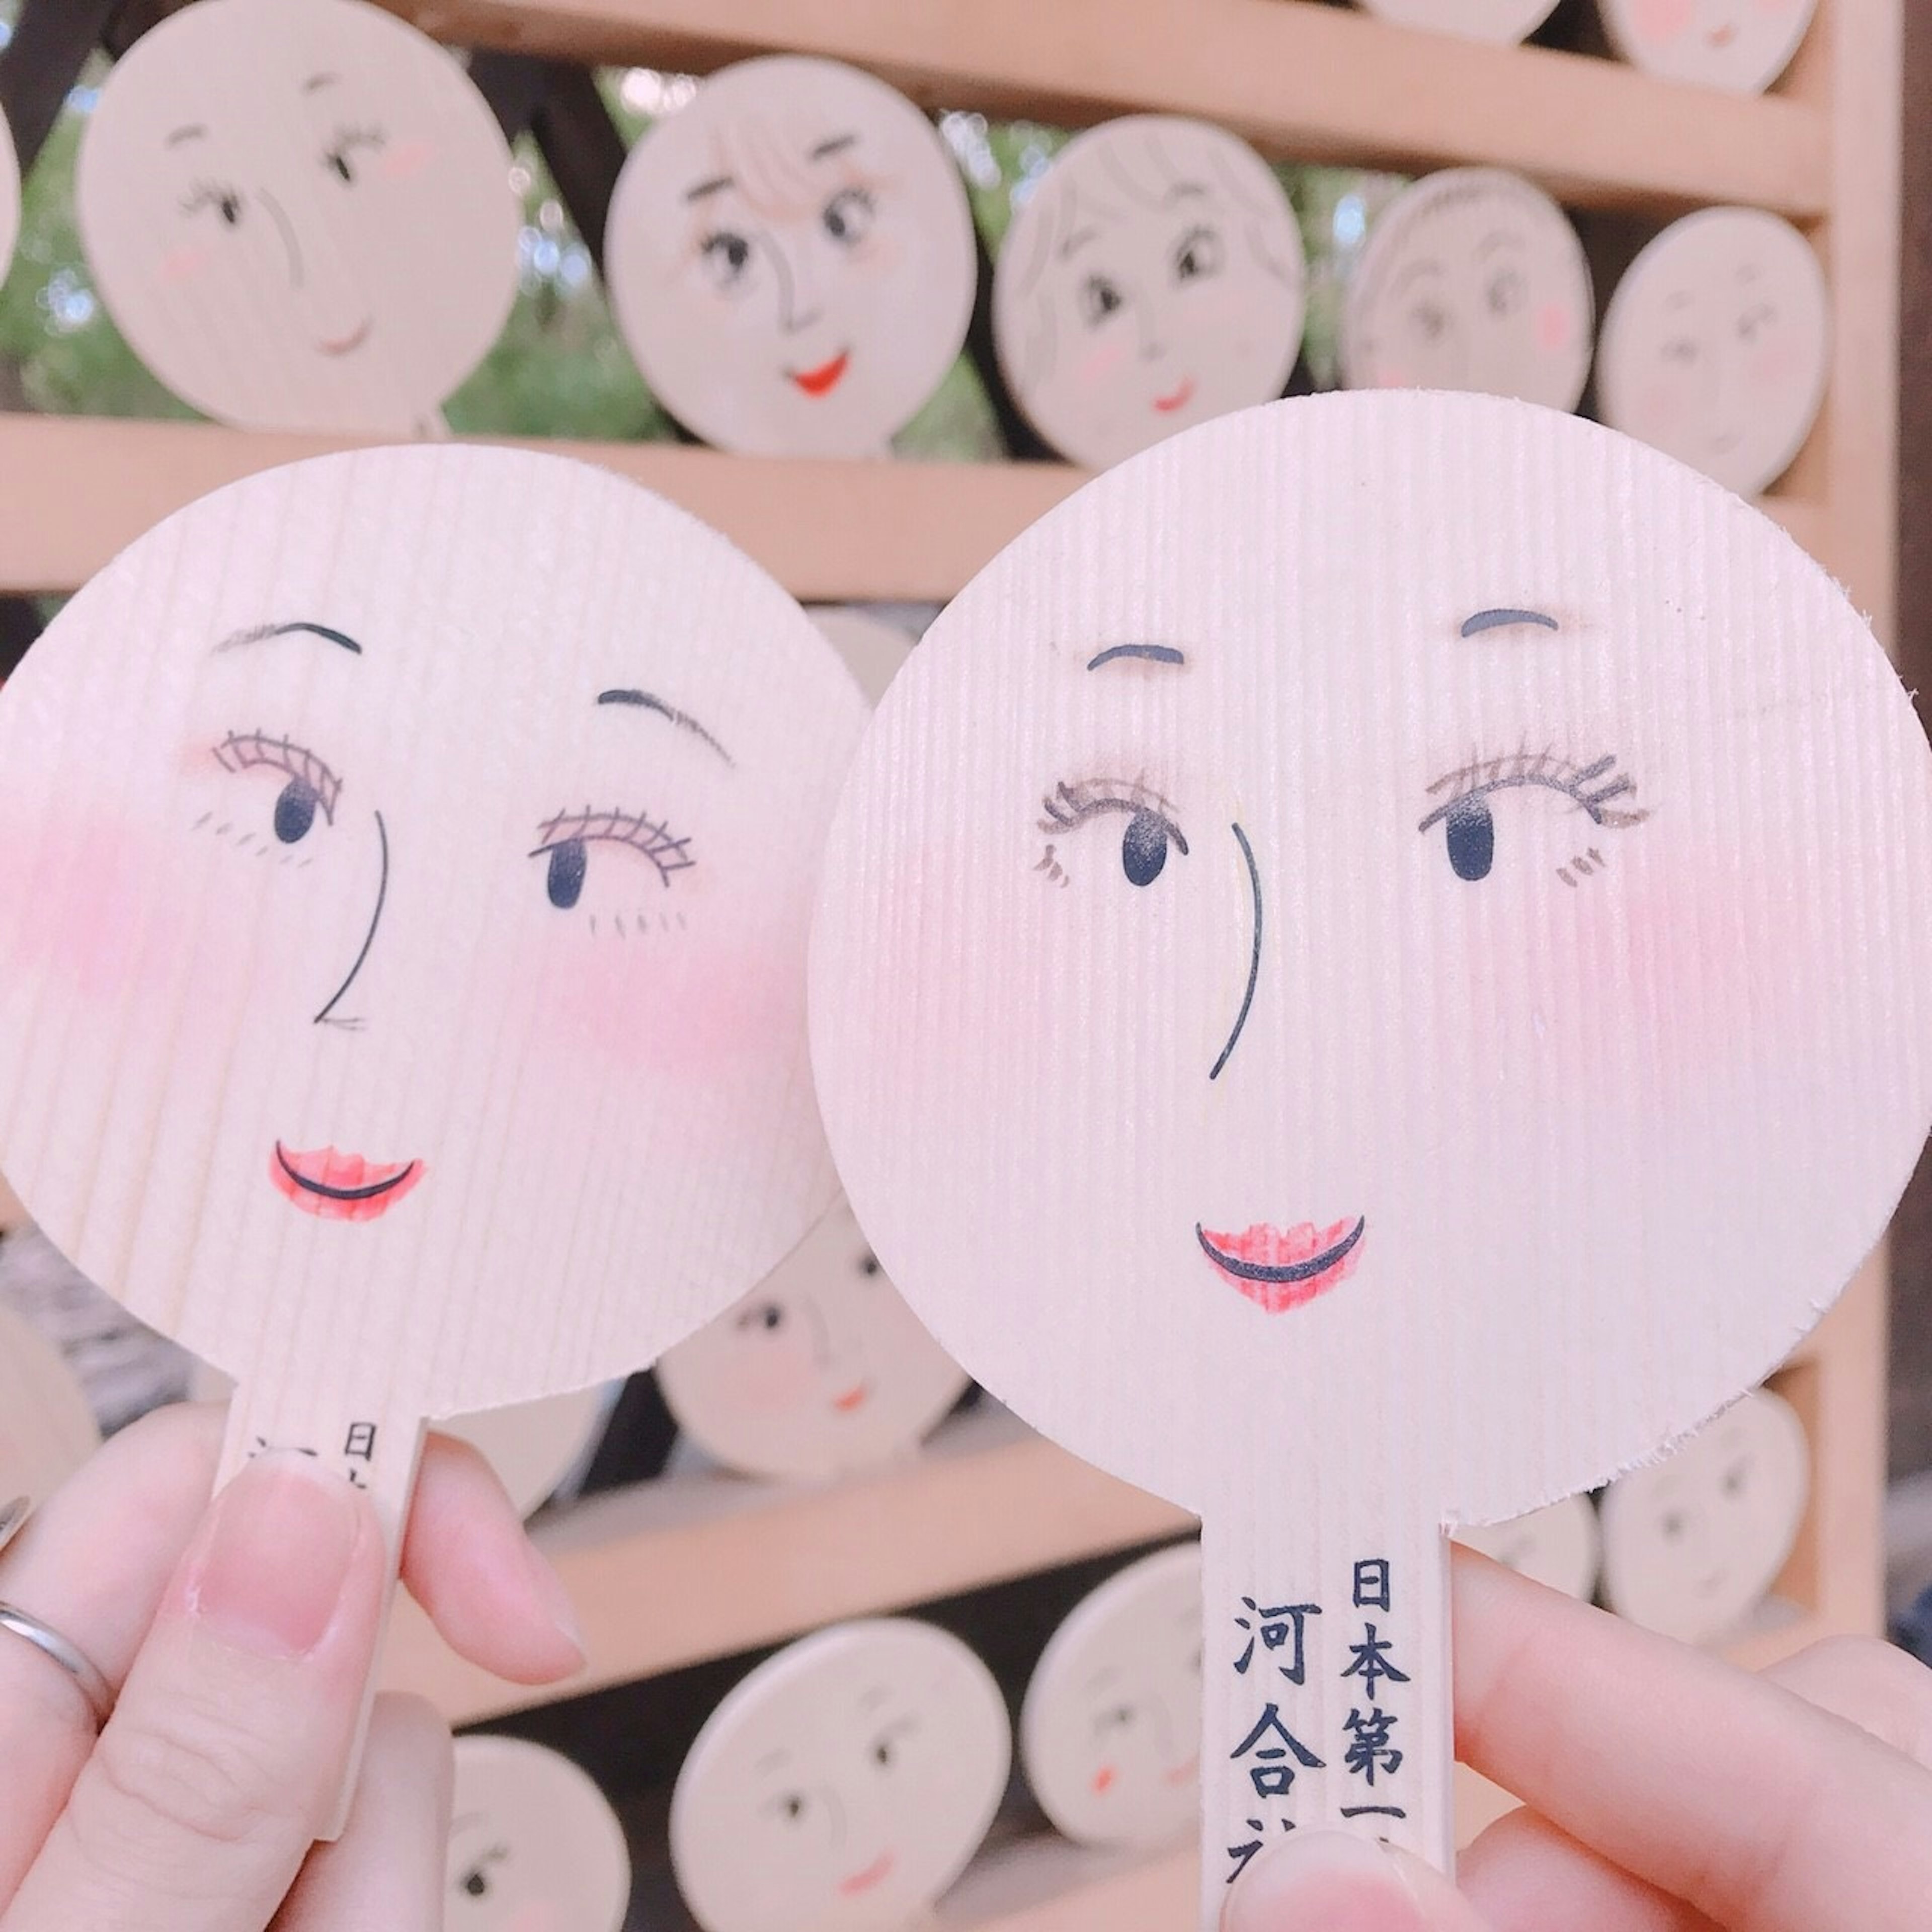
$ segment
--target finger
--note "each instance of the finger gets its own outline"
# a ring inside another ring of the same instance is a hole
[[[482,1454],[466,1442],[433,1434],[429,1438],[405,1536],[402,1569],[404,1582],[452,1647],[478,1666],[512,1682],[550,1683],[582,1669],[585,1659],[574,1611],[557,1575],[530,1540],[499,1478]]]
[[[1611,1864],[1526,1808],[1498,1821],[1467,1850],[1459,1868],[1459,1882],[1500,1932],[1541,1932],[1556,1918],[1576,1932],[1711,1932],[1710,1920]],[[1870,1639],[1834,1637],[1816,1642],[1761,1673],[1822,1709],[1834,1712],[1923,1764],[1932,1763],[1932,1674],[1892,1646]]]
[[[1932,1672],[1895,1647],[1873,1639],[1838,1636],[1820,1640],[1761,1673],[1814,1705],[1844,1718],[1927,1768],[1932,1769]]]
[[[118,1689],[131,1666],[166,1583],[207,1507],[224,1426],[218,1406],[178,1405],[155,1412],[116,1436],[34,1516],[0,1559],[0,1600],[13,1602],[67,1637]],[[560,1583],[531,1544],[494,1473],[470,1446],[433,1433],[428,1438],[403,1554],[403,1578],[455,1651],[494,1674],[522,1683],[550,1682],[581,1667],[582,1651]],[[71,1680],[38,1650],[0,1631],[0,1766],[7,1767],[6,1802],[0,1806],[0,1907],[10,1895],[63,1805],[94,1742],[94,1718]]]
[[[152,1622],[163,1589],[207,1507],[220,1427],[216,1411],[182,1406],[156,1412],[116,1435],[32,1518],[0,1560],[0,1596],[65,1636],[118,1689]],[[32,1646],[0,1632],[0,1766],[5,1766],[5,1802],[0,1804],[0,1908],[4,1907],[60,1811],[96,1740],[95,1718],[71,1678]]]
[[[1923,1900],[1932,1894],[1932,1776],[1900,1752],[1786,1690],[1536,1586],[1460,1547],[1454,1553],[1454,1601],[1458,1755],[1604,1858],[1736,1932],[1816,1932],[1822,1925],[1858,1924],[1863,1932],[1922,1932]]]
[[[1458,1867],[1458,1883],[1496,1932],[1546,1932],[1555,1924],[1568,1932],[1718,1932],[1709,1920],[1686,1904],[1616,1866],[1527,1808],[1513,1812],[1490,1826],[1463,1854]]]
[[[432,1707],[422,1700],[391,1694],[376,1700],[362,1771],[345,1832],[338,1840],[313,1848],[274,1926],[274,1932],[359,1932],[379,1926],[386,1932],[442,1932],[454,1756],[448,1730]]]
[[[1365,1838],[1339,1832],[1298,1832],[1256,1857],[1229,1892],[1221,1920],[1221,1932],[1490,1932],[1486,1923],[1448,1880],[1419,1860]]]
[[[386,1588],[384,1539],[369,1498],[310,1457],[278,1451],[257,1457],[218,1497],[170,1582],[116,1708],[10,1906],[7,1932],[260,1932],[281,1902],[334,1799],[371,1666]]]

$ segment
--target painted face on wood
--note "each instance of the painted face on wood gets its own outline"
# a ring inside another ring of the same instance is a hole
[[[660,1388],[680,1426],[721,1462],[741,1470],[776,1477],[826,1477],[878,1463],[910,1451],[952,1407],[966,1386],[966,1376],[934,1343],[889,1281],[842,1201],[772,1274],[738,1304],[667,1354],[658,1366]]]
[[[943,1344],[976,1378],[1080,1455],[1190,1508],[1269,1468],[1352,1467],[1392,1437],[1426,1444],[1430,1492],[1410,1500],[1441,1520],[1491,1522],[1600,1482],[1700,1421],[1785,1354],[1874,1241],[1918,1154],[1932,1099],[1932,794],[1925,742],[1896,676],[1830,578],[1748,506],[1652,451],[1586,423],[1480,398],[1346,395],[1279,404],[1201,428],[1097,481],[1017,541],[941,616],[885,698],[840,807],[814,932],[814,1060],[843,1179],[880,1257]]]
[[[614,194],[608,233],[609,277],[616,316],[649,385],[680,421],[712,443],[746,454],[831,456],[878,454],[927,400],[960,352],[973,307],[977,259],[970,212],[954,162],[936,131],[912,104],[872,76],[830,61],[775,56],[744,62],[710,76],[690,103],[658,122],[632,150]]]
[[[1625,59],[1662,78],[1742,94],[1762,93],[1785,70],[1805,36],[1815,12],[1815,0],[1605,0],[1602,14],[1608,37]]]
[[[573,1761],[535,1743],[511,1737],[477,1733],[457,1739],[442,1922],[448,1932],[618,1932],[626,1917],[631,1886],[630,1858],[622,1828],[597,1785]]]
[[[1791,224],[1760,210],[1728,208],[1702,210],[1667,227],[1635,258],[1606,310],[1597,361],[1603,418],[1748,496],[1765,490],[1788,466],[1808,436],[1825,392],[1828,352],[1828,296],[1822,269],[1808,242]]]
[[[1016,214],[1000,255],[994,292],[994,333],[1001,364],[1022,408],[1044,437],[1070,460],[1102,468],[1185,427],[1280,394],[1300,352],[1306,272],[1297,218],[1275,176],[1246,144],[1220,128],[1178,116],[1138,116],[1108,122],[1078,135],[1055,159]]]
[[[1340,346],[1343,380],[1349,388],[1412,388],[1461,390],[1529,400],[1567,411],[1581,398],[1590,362],[1593,305],[1590,278],[1580,242],[1561,208],[1534,184],[1501,170],[1456,169],[1425,177],[1402,192],[1377,218],[1346,292]]]
[[[515,294],[520,209],[509,185],[510,158],[496,121],[455,58],[410,26],[360,0],[202,0],[150,31],[113,67],[90,122],[76,169],[76,211],[90,266],[116,322],[146,364],[179,396],[212,416],[246,427],[402,434],[421,428],[481,360],[500,332]]]
[[[8,916],[0,934],[0,1160],[50,1235],[132,1310],[247,1382],[261,1348],[340,1365],[343,1330],[430,1415],[460,1412],[590,1382],[648,1360],[771,1269],[832,1198],[804,1058],[804,937],[820,838],[863,704],[828,645],[776,585],[686,514],[614,476],[550,457],[446,446],[372,451],[266,472],[196,503],[140,540],[71,602],[9,683],[0,715],[0,817]],[[258,1305],[270,1280],[289,1306],[270,1324]]]
[[[1604,1501],[1604,1576],[1607,1600],[1623,1616],[1688,1642],[1708,1642],[1733,1630],[1760,1604],[1792,1553],[1810,1496],[1810,1455],[1802,1426],[1790,1405],[1768,1390],[1754,1392],[1659,1461],[1628,1474],[1610,1486]]]
[[[694,1743],[674,1791],[670,1828],[672,1859],[685,1900],[706,1932],[889,1932],[918,1922],[958,1875],[982,1840],[1006,1782],[1011,1750],[1008,1720],[999,1689],[984,1665],[956,1638],[927,1624],[884,1618],[833,1627],[791,1646],[754,1670],[722,1702]]]
[[[1184,1835],[1198,1809],[1203,1640],[1198,1549],[1192,1544],[1142,1559],[1118,1573],[1077,1605],[1052,1638],[1029,1684],[1022,1718],[1022,1745],[1028,1784],[1058,1829],[1081,1843],[1153,1846]]]

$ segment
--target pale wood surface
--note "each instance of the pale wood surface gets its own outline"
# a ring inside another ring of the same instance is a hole
[[[1215,120],[1276,158],[1420,170],[1475,160],[1521,170],[1571,204],[1680,208],[1708,200],[1738,200],[1803,218],[1822,212],[1828,190],[1828,128],[1815,105],[1786,98],[1745,99],[1659,82],[1614,62],[1547,50],[1486,46],[1391,26],[1349,10],[1293,0],[978,0],[969,8],[940,0],[385,0],[430,33],[452,41],[572,58],[703,71],[748,54],[783,49],[829,56],[868,68],[926,104],[1078,124],[1129,112],[1164,110]]]
[[[526,441],[520,445],[596,462],[666,496],[730,538],[802,601],[938,601],[949,598],[1011,539],[1087,479],[1086,472],[1053,463],[985,464],[753,458],[666,443]],[[0,592],[61,592],[74,590],[135,537],[176,508],[238,477],[326,451],[356,446],[345,440],[288,434],[248,433],[206,424],[0,414]],[[1766,498],[1762,506],[1807,548],[1817,549],[1827,530],[1821,505],[1793,494]]]

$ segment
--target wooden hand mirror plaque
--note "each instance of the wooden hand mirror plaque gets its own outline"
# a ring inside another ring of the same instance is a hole
[[[1073,1451],[1204,1517],[1203,1924],[1247,1859],[1290,1826],[1346,1824],[1450,1862],[1450,1732],[1445,1526],[1514,1517],[1638,1464],[1755,1384],[1812,1325],[1881,1233],[1932,1114],[1932,759],[1904,690],[1843,593],[1774,525],[1710,481],[1598,426],[1498,398],[1341,394],[1261,407],[1189,430],[1094,481],[1011,544],[938,619],[879,708],[835,818],[814,929],[811,1020],[820,1102],[848,1195],[883,1263],[940,1343],[994,1394]]]
[[[495,118],[454,56],[412,28],[362,0],[197,0],[146,33],[111,70],[81,146],[75,177],[76,213],[92,272],[114,320],[146,365],[177,394],[210,416],[243,427],[399,435],[440,431],[440,406],[495,342],[516,295],[520,208],[510,186],[511,158]]]
[[[864,704],[831,648],[786,594],[713,532],[634,485],[590,467],[530,452],[422,445],[326,458],[259,475],[192,505],[137,542],[66,607],[0,697],[0,1163],[50,1236],[127,1307],[236,1378],[224,1473],[265,1444],[310,1450],[370,1490],[393,1539],[410,1489],[423,1420],[582,1388],[648,1363],[767,1274],[836,1198],[806,1064],[804,944],[819,847]]]

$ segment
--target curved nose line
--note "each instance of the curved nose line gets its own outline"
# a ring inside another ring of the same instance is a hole
[[[259,198],[269,209],[280,230],[288,257],[292,286],[300,290],[304,286],[305,275],[303,259],[298,236],[290,218],[275,196],[265,188],[257,190]]]
[[[379,810],[374,815],[379,836],[380,861],[378,889],[370,921],[357,955],[346,976],[314,1018],[313,1023],[349,1025],[355,1022],[331,1018],[334,1010],[353,984],[369,956],[385,906],[389,869],[389,848],[383,816]]]
[[[1251,892],[1252,921],[1251,956],[1245,992],[1231,1033],[1208,1076],[1210,1081],[1216,1078],[1229,1060],[1249,1017],[1257,984],[1263,931],[1263,903],[1257,866],[1250,842],[1238,822],[1230,827],[1245,861]]]
[[[780,328],[785,334],[797,334],[820,320],[823,309],[816,307],[802,314],[794,311],[798,290],[792,266],[784,248],[775,239],[770,243],[778,284]]]
[[[807,1312],[810,1324],[814,1334],[814,1357],[815,1366],[822,1370],[829,1366],[833,1359],[834,1352],[829,1327],[815,1301],[808,1295],[800,1299]]]

